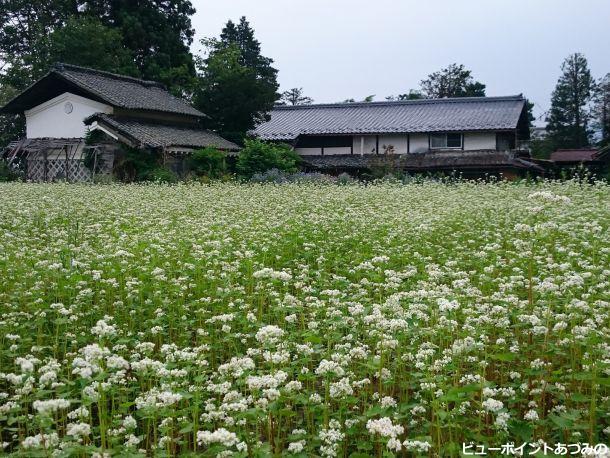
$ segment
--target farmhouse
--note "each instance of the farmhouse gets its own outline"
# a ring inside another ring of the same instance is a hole
[[[79,181],[90,179],[92,173],[108,174],[122,157],[125,146],[145,151],[159,152],[166,166],[178,171],[183,165],[182,157],[196,149],[211,146],[227,151],[237,151],[238,146],[201,127],[205,115],[182,100],[172,95],[159,83],[66,64],[56,64],[46,75],[2,108],[0,113],[24,113],[26,120],[26,138],[11,144],[3,156],[12,164],[20,161],[25,170],[27,179],[39,181],[49,181],[60,179]],[[105,135],[97,135],[94,144],[85,140],[89,133],[97,131]]]
[[[329,171],[357,171],[377,166],[388,166],[411,172],[458,171],[466,175],[497,174],[512,177],[528,172],[541,173],[542,168],[530,161],[529,153],[525,147],[530,138],[525,99],[520,95],[503,97],[453,98],[398,101],[326,104],[293,106],[276,106],[270,114],[270,120],[257,127],[254,133],[263,140],[287,142],[300,154],[306,167],[312,170]]]

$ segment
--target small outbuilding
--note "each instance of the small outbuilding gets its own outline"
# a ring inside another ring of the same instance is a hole
[[[2,155],[11,165],[20,164],[27,179],[35,181],[51,181],[56,180],[83,181],[90,180],[94,174],[110,174],[124,153],[125,147],[155,153],[162,160],[164,165],[179,173],[183,170],[185,156],[200,148],[212,147],[232,153],[240,149],[237,145],[202,127],[206,115],[172,94],[160,83],[67,64],[56,64],[46,75],[0,109],[0,113],[24,113],[26,121],[26,137],[9,145]]]

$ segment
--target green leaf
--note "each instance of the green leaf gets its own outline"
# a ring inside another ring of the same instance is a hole
[[[533,429],[531,425],[527,422],[523,421],[515,421],[509,428],[511,434],[518,438],[523,442],[527,442],[531,441]]]

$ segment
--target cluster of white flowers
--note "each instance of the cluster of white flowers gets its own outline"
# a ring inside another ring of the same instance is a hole
[[[50,400],[37,400],[32,403],[33,407],[39,414],[44,415],[49,415],[56,412],[61,409],[67,409],[70,405],[70,401],[65,399],[52,399]]]
[[[24,449],[34,449],[38,448],[49,449],[54,449],[59,443],[59,437],[57,433],[53,432],[48,434],[38,434],[34,436],[30,436],[25,438],[21,444]]]
[[[283,383],[285,382],[288,377],[287,373],[283,371],[278,371],[272,374],[257,376],[248,376],[246,379],[246,383],[249,388],[250,389],[277,388]]]
[[[383,417],[379,419],[371,419],[367,421],[366,426],[367,430],[372,434],[376,434],[382,437],[395,437],[404,433],[404,427],[400,425],[394,425],[391,419],[387,417]]]
[[[324,457],[336,457],[338,453],[339,447],[345,436],[345,435],[341,430],[341,425],[338,421],[333,419],[329,423],[329,427],[321,430],[319,434],[319,438],[322,443],[320,447],[320,454]]]
[[[482,404],[485,409],[486,410],[493,413],[500,411],[504,406],[503,402],[492,398],[487,398],[489,399],[484,400]]]
[[[91,431],[91,426],[87,423],[71,423],[67,425],[66,434],[70,436],[79,437],[86,437],[90,435]]]
[[[329,393],[332,398],[339,398],[353,394],[353,390],[349,380],[350,379],[346,377],[339,380],[338,382],[332,383],[330,385]]]
[[[379,419],[372,419],[367,421],[366,427],[370,434],[379,436],[387,439],[386,445],[389,450],[400,451],[402,447],[402,444],[398,438],[398,436],[404,433],[404,427],[400,425],[394,425],[391,419],[387,417],[383,417]]]
[[[538,191],[528,195],[528,199],[533,200],[537,200],[544,201],[552,203],[570,203],[571,199],[568,197],[555,194],[549,191]]]
[[[235,447],[238,451],[247,452],[247,446],[245,442],[240,441],[236,434],[223,428],[220,428],[212,432],[208,431],[197,431],[197,444],[202,445],[219,444],[228,448]]]
[[[277,271],[271,268],[264,268],[253,273],[253,277],[259,279],[268,278],[285,282],[292,280],[292,276],[290,273],[283,271]]]
[[[135,399],[135,404],[138,409],[159,408],[172,406],[182,400],[182,395],[180,394],[165,390],[166,391],[161,391],[156,388],[154,388]]]
[[[239,377],[246,371],[251,370],[255,368],[255,364],[252,358],[248,357],[232,357],[228,363],[223,364],[218,367],[218,372],[223,375],[230,375],[233,377]]]
[[[104,337],[110,337],[116,335],[117,331],[116,326],[107,323],[111,317],[106,317],[97,321],[96,325],[92,327],[91,332],[94,335],[96,335],[101,338]]]
[[[257,332],[255,336],[257,340],[262,343],[274,343],[283,337],[285,332],[277,326],[273,325],[267,325],[260,328]]]
[[[341,378],[345,373],[344,369],[337,362],[324,359],[319,362],[319,364],[315,371],[316,375],[324,375],[333,374]]]
[[[412,440],[404,440],[403,445],[407,451],[414,451],[420,453],[426,453],[433,447],[430,443],[426,441]]]

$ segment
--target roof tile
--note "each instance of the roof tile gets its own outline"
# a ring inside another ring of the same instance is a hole
[[[119,118],[102,113],[97,113],[86,119],[85,123],[89,125],[95,121],[103,125],[104,124],[139,143],[143,146],[154,148],[165,147],[178,147],[197,148],[214,147],[225,150],[236,151],[240,149],[237,145],[208,130],[182,125],[178,126],[174,125],[160,124],[146,122],[139,119]]]
[[[355,134],[406,133],[455,131],[497,130],[516,129],[525,103],[523,96],[519,96],[413,100],[409,101],[327,104],[292,106],[277,106],[270,112],[270,120],[260,125],[254,130],[254,134],[265,140],[292,140],[301,135]]]

